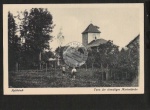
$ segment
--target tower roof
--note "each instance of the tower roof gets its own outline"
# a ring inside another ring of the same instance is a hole
[[[98,29],[100,28],[97,26],[95,26],[91,23],[82,33],[82,34],[87,33],[101,33]]]

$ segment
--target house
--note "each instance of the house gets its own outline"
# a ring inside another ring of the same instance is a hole
[[[82,32],[82,44],[88,48],[91,48],[99,46],[101,44],[103,44],[107,42],[107,40],[100,38],[100,33],[102,32],[99,31],[99,27],[94,25],[92,24],[93,23],[89,24],[87,28]]]
[[[138,35],[126,45],[128,51],[128,55],[131,61],[132,58],[133,60],[134,58],[134,61],[139,63],[139,39],[140,35]],[[133,61],[133,63],[134,63],[134,62]]]
[[[87,28],[82,32],[82,44],[89,49],[92,49],[96,48],[97,50],[98,53],[98,49],[99,45],[107,43],[108,41],[104,39],[100,38],[100,34],[101,32],[99,31],[99,27],[94,25],[92,24],[93,23],[89,24]],[[108,64],[107,67],[104,67],[104,64],[101,64],[100,68],[101,68],[102,75],[102,79],[107,80],[109,76],[108,74],[109,74]],[[92,65],[92,70],[93,68],[93,63],[91,63]]]
[[[141,35],[138,35],[125,46],[129,49],[135,48],[134,47],[139,45],[139,36]]]

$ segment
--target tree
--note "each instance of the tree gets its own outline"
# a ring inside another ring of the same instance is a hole
[[[95,61],[95,57],[93,51],[94,51],[96,50],[92,50],[90,47],[88,50],[88,57],[85,65],[87,66],[85,67],[92,67],[93,70],[93,65]]]
[[[64,64],[65,63],[63,57],[63,53],[66,48],[67,50],[67,46],[61,46],[63,47],[59,46],[61,47],[57,47],[55,51],[56,55],[54,55],[58,58],[59,55],[59,59],[60,59],[62,64]]]
[[[43,63],[46,63],[49,59],[50,58],[54,58],[54,53],[50,51],[44,51],[46,52],[42,52],[42,59]]]
[[[123,72],[127,73],[126,74],[128,73],[130,77],[128,79],[132,80],[131,81],[138,76],[139,64],[139,42],[136,42],[132,44],[133,47],[132,48],[128,48],[128,50],[124,51],[126,50],[121,51],[120,54],[119,58],[118,67],[123,70]]]
[[[25,38],[25,42],[24,47],[26,52],[30,52],[31,54],[33,53],[35,57],[35,58],[33,59],[38,60],[39,64],[39,68],[41,69],[41,52],[45,50],[45,49],[49,49],[49,39],[50,41],[53,37],[49,34],[53,31],[52,30],[54,27],[52,19],[53,19],[51,14],[50,13],[47,9],[39,8],[32,8],[29,13],[25,10],[23,14],[24,14],[24,17],[22,21],[21,28],[21,37],[24,38]],[[30,57],[32,57],[31,55]]]
[[[9,59],[8,57],[9,61],[9,68],[10,70],[15,68],[15,64],[16,66],[16,70],[18,70],[18,64],[20,53],[20,45],[19,43],[20,39],[16,34],[17,27],[12,13],[8,12],[8,55]]]
[[[88,59],[87,64],[88,62],[90,63],[92,62],[97,65],[94,66],[100,67],[101,64],[106,65],[108,64],[109,68],[113,67],[117,62],[118,54],[119,53],[118,46],[114,45],[112,41],[108,41],[107,43],[99,45],[98,47],[94,47],[90,50],[88,55]]]
[[[63,46],[61,47],[57,47],[55,51],[56,55],[59,55],[61,60],[62,58],[63,60],[63,53],[65,48],[66,50],[67,46]]]

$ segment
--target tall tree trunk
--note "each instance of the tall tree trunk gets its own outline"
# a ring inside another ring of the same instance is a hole
[[[46,74],[47,72],[47,62],[46,64]]]
[[[56,72],[56,61],[54,61],[55,65],[55,74]]]

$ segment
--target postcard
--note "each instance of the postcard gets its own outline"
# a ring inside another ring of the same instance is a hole
[[[67,95],[71,94],[75,95],[82,94],[144,94],[144,3],[100,4],[98,4],[3,4],[3,63],[4,69],[3,73],[4,91],[4,95]]]

